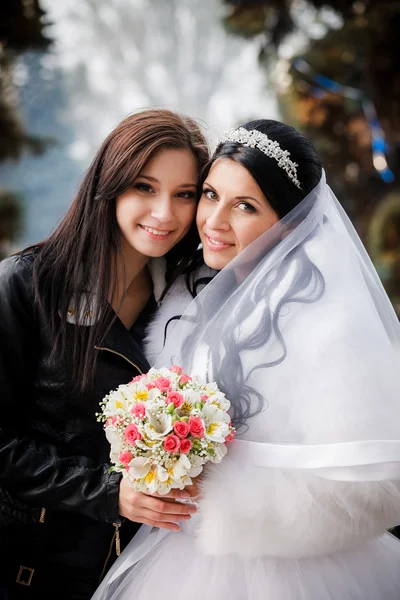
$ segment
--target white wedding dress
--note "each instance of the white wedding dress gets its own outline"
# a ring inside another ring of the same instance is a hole
[[[186,372],[220,382],[232,403],[243,396],[243,380],[254,392],[249,398],[265,397],[264,407],[250,418],[220,464],[206,467],[198,513],[175,533],[143,527],[115,563],[94,596],[94,600],[400,600],[400,541],[385,531],[400,523],[400,328],[392,307],[358,238],[323,178],[317,187],[296,210],[243,251],[201,291],[193,302],[182,278],[175,283],[164,300],[151,327],[147,347],[148,361],[156,366],[183,365]],[[184,314],[180,321],[169,319]]]
[[[129,564],[133,553],[144,554],[140,561],[126,570],[112,583],[108,585],[104,582],[94,598],[113,600],[155,600],[159,598],[166,600],[398,600],[400,587],[400,541],[389,533],[353,549],[315,558],[294,559],[260,558],[244,559],[234,554],[223,556],[207,556],[196,545],[195,531],[197,516],[189,525],[185,524],[180,532],[159,532],[154,530],[152,534],[143,541],[133,540],[116,564],[122,571],[125,559]],[[107,579],[113,575],[114,568]]]

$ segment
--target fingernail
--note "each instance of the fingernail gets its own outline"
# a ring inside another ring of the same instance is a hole
[[[181,495],[182,498],[190,498],[190,493],[188,492],[182,492]]]

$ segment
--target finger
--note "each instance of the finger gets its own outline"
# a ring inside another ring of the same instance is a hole
[[[150,496],[143,495],[145,496],[142,499],[141,508],[148,509],[161,514],[167,514],[188,515],[196,513],[196,507],[190,506],[176,502],[167,502],[163,500]]]
[[[145,518],[154,522],[162,523],[165,525],[166,523],[173,524],[177,524],[176,521],[182,521],[190,519],[190,515],[173,515],[175,514],[166,515],[154,512],[150,510],[143,510],[141,514],[143,519]]]
[[[180,531],[180,528],[178,524],[172,523],[164,523],[158,522],[154,524],[155,527],[162,528],[175,531]]]
[[[161,495],[156,492],[152,495],[155,497],[163,498],[167,499],[171,498],[175,499],[182,498],[186,498],[190,497],[190,492],[186,490],[172,489],[167,493],[169,494]]]
[[[179,531],[180,529],[178,524],[174,523],[164,523],[152,521],[151,519],[147,519],[143,518],[140,522],[144,524],[149,525],[153,527],[161,528],[174,531]]]

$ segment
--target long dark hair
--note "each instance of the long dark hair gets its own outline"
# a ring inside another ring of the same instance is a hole
[[[290,254],[279,263],[274,271],[273,280],[261,281],[253,292],[252,301],[270,303],[271,295],[294,264],[294,275],[290,286],[275,309],[262,311],[261,321],[253,334],[238,344],[235,338],[235,333],[227,328],[221,322],[221,335],[218,339],[218,345],[209,349],[213,370],[217,377],[218,384],[228,397],[235,398],[232,408],[232,420],[237,428],[246,424],[247,419],[259,413],[265,406],[266,397],[261,395],[247,383],[251,373],[245,375],[242,368],[240,353],[246,350],[259,348],[272,337],[280,343],[281,353],[273,362],[259,365],[255,368],[270,368],[285,360],[287,351],[285,342],[279,327],[279,319],[282,309],[293,303],[309,303],[316,302],[324,292],[325,284],[322,274],[306,253],[304,249],[300,249],[295,258]],[[273,141],[277,141],[282,149],[290,151],[290,159],[297,163],[297,177],[301,185],[299,189],[273,158],[269,157],[257,148],[250,148],[238,143],[227,142],[219,145],[203,172],[202,180],[205,181],[211,167],[217,159],[230,159],[245,167],[257,183],[271,206],[281,219],[297,206],[319,182],[322,174],[321,162],[311,142],[291,126],[272,120],[256,120],[242,126],[248,130],[257,130],[265,134]],[[195,296],[197,283],[196,272],[202,261],[197,254],[188,266],[186,274],[188,289]],[[196,331],[194,331],[182,351],[182,355],[186,356],[196,344]],[[254,304],[249,302],[249,311],[254,310]]]
[[[188,149],[195,155],[200,173],[209,158],[206,141],[197,123],[192,119],[167,110],[146,110],[127,117],[110,133],[101,146],[87,172],[76,196],[65,217],[57,228],[46,240],[26,250],[34,251],[33,278],[37,305],[54,339],[54,349],[51,358],[66,356],[68,340],[66,315],[72,298],[75,312],[79,314],[88,309],[86,294],[96,290],[96,322],[90,327],[75,326],[73,346],[74,382],[82,391],[92,384],[96,358],[95,345],[101,343],[115,316],[109,302],[115,295],[117,287],[117,265],[122,263],[121,235],[116,216],[115,198],[128,189],[150,159],[161,149]],[[167,279],[173,278],[176,270],[188,264],[200,241],[196,228],[193,223],[188,233],[167,255]]]

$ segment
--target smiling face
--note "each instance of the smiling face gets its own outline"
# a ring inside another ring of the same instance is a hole
[[[217,270],[221,270],[246,247],[276,223],[279,219],[277,213],[272,209],[260,188],[247,169],[237,162],[229,159],[220,158],[215,161],[203,185],[203,193],[198,208],[196,221],[203,247],[204,262],[210,267]]]
[[[158,152],[145,166],[133,183],[132,187],[116,198],[116,217],[122,235],[124,255],[130,258],[134,255],[144,257],[156,257],[163,256],[184,237],[194,219],[196,208],[196,185],[198,177],[198,169],[196,160],[191,150],[181,149],[163,149]]]

